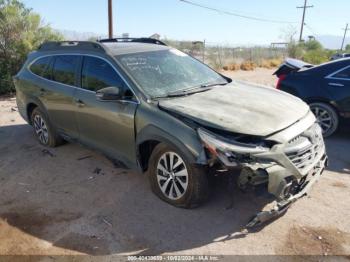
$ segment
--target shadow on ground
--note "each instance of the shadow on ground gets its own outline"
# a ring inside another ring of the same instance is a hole
[[[350,175],[350,162],[349,158],[350,150],[350,122],[346,122],[341,125],[337,133],[331,137],[326,139],[327,152],[329,157],[329,165],[328,170],[332,171],[346,174]]]
[[[237,190],[231,196],[227,190],[225,178],[216,179],[211,200],[202,207],[192,210],[177,209],[166,204],[153,195],[149,188],[146,176],[116,167],[101,155],[74,144],[69,144],[47,151],[37,143],[28,124],[0,127],[0,190],[1,194],[0,205],[0,217],[9,224],[34,237],[48,241],[54,246],[89,254],[100,255],[118,254],[128,252],[153,255],[168,252],[187,250],[224,240],[246,237],[241,231],[252,216],[261,210],[270,200],[257,192],[244,194]],[[343,152],[335,151],[335,146],[345,143],[343,150],[349,147],[349,138],[339,135],[327,141],[331,164],[330,169],[345,173],[349,165],[345,160],[333,160]],[[233,209],[227,209],[233,198]]]

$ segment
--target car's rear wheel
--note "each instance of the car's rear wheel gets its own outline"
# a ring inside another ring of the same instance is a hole
[[[46,116],[39,108],[35,108],[32,113],[31,118],[31,122],[34,128],[35,132],[36,135],[40,143],[45,146],[51,147],[55,147],[63,143],[63,140],[56,132]]]
[[[330,105],[323,103],[317,102],[315,103],[311,103],[310,106],[311,110],[314,114],[317,119],[317,121],[321,127],[322,129],[323,135],[324,137],[328,137],[332,135],[337,130],[339,123],[339,118],[337,113]]]
[[[148,174],[152,190],[161,199],[177,207],[192,208],[198,206],[207,199],[209,187],[206,173],[202,170],[192,166],[185,155],[179,150],[172,146],[162,143],[157,145],[155,149],[154,149],[150,158],[149,165]]]

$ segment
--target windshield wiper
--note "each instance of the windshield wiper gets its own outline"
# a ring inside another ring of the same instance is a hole
[[[202,85],[187,89],[179,90],[171,92],[168,93],[163,96],[152,97],[156,99],[159,98],[163,98],[180,97],[190,95],[197,93],[203,92],[207,91],[211,89],[211,87],[219,85],[224,85],[228,84],[228,82],[224,83],[220,82],[221,83],[214,83],[202,84]]]
[[[220,82],[221,83],[213,83],[201,84],[203,85],[193,87],[188,89],[180,90],[168,93],[169,96],[173,95],[178,96],[192,94],[200,92],[203,92],[209,90],[210,88],[211,87],[219,85],[225,85],[228,83],[224,83]]]
[[[221,83],[223,82],[219,83],[213,83],[205,84],[201,85],[201,88],[213,87],[214,86],[221,85],[221,86],[229,84],[227,83],[229,82]]]

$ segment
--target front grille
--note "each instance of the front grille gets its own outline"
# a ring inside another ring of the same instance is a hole
[[[313,126],[295,138],[289,141],[288,145],[285,150],[285,153],[289,159],[301,172],[309,170],[314,163],[320,156],[324,151],[324,143],[322,135],[322,131],[318,124],[314,124]]]

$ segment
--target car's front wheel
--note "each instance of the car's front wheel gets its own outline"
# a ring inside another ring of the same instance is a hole
[[[160,142],[153,151],[149,161],[149,165],[148,174],[152,190],[159,197],[163,200],[177,207],[192,208],[197,206],[207,199],[209,187],[208,186],[208,181],[206,173],[196,167],[192,166],[185,155],[179,150],[172,146]]]
[[[321,127],[322,128],[322,132],[324,137],[328,137],[332,135],[337,130],[339,123],[339,118],[337,113],[331,106],[324,103],[317,102],[315,103],[311,103],[310,106],[311,110],[314,114],[317,119],[317,121]]]

